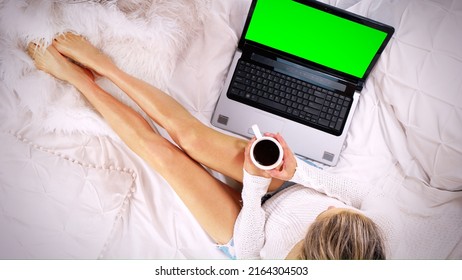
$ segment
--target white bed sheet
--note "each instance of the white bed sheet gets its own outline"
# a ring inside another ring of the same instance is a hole
[[[462,8],[459,1],[332,0],[327,2],[396,26],[397,32],[366,85],[339,163],[328,171],[370,182],[375,187],[383,188],[396,197],[396,203],[403,214],[402,243],[391,257],[409,259],[427,259],[462,258],[462,174],[462,129],[450,130],[450,126],[461,128],[462,80],[457,74],[462,71],[462,39],[456,28],[462,21]],[[45,132],[33,124],[29,114],[19,114],[3,124],[0,136],[0,226],[4,230],[0,231],[0,258],[89,258],[208,259],[225,258],[197,223],[166,182],[113,135],[91,135],[79,133]],[[181,55],[165,89],[195,116],[208,125],[246,16],[249,0],[229,1],[212,1],[202,27]],[[430,81],[447,86],[441,91],[427,87]],[[15,101],[7,98],[1,107],[15,107]],[[422,51],[435,55],[423,57]],[[443,21],[447,25],[437,29]],[[2,120],[9,117],[3,113]],[[160,133],[168,137],[162,129]]]

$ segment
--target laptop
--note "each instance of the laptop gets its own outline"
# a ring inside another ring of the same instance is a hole
[[[345,139],[365,81],[394,32],[395,28],[317,1],[307,0],[252,0],[246,22],[227,77],[211,120],[212,126],[249,138],[253,136],[252,125],[257,124],[262,132],[280,133],[286,141],[295,154],[331,166],[336,165],[344,145]]]

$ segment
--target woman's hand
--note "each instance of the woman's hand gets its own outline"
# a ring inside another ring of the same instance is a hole
[[[274,169],[267,171],[267,174],[274,178],[279,179],[284,181],[288,181],[293,178],[296,170],[297,164],[294,154],[288,145],[280,134],[264,134],[266,135],[275,138],[281,145],[283,149],[283,160],[280,166]]]
[[[283,149],[284,156],[281,165],[272,170],[266,171],[260,169],[254,165],[250,157],[250,149],[252,145],[256,139],[255,137],[250,140],[245,150],[245,157],[244,168],[248,173],[252,175],[257,176],[268,178],[272,177],[286,181],[290,180],[293,176],[295,172],[297,165],[295,157],[293,153],[281,135],[277,134],[265,133],[265,136],[269,136],[275,138],[281,145]]]

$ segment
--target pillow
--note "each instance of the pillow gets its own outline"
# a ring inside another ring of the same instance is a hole
[[[46,42],[51,42],[53,37],[60,33],[71,31],[83,35],[110,57],[123,70],[160,88],[165,89],[178,59],[201,24],[206,14],[208,0],[150,1],[146,0],[128,1],[83,1],[71,4],[60,1],[4,0],[0,5],[0,59],[1,63],[0,82],[5,84],[6,91],[2,96],[3,102],[16,105],[0,109],[8,110],[9,117],[14,119],[17,114],[31,113],[31,123],[45,130],[71,133],[76,131],[94,135],[112,135],[111,131],[77,91],[71,86],[55,79],[49,75],[36,69],[25,51],[27,44],[32,40],[42,39]],[[119,89],[104,79],[99,79],[100,85],[119,99],[141,112]]]
[[[362,9],[367,16],[393,25],[396,30],[393,40],[377,66],[375,77],[380,83],[376,86],[381,97],[391,108],[402,127],[406,136],[406,142],[410,157],[401,153],[396,153],[395,156],[408,176],[414,176],[434,188],[453,191],[462,190],[462,104],[462,37],[459,29],[462,25],[462,6],[456,1],[441,1],[419,0],[397,1],[388,0],[378,1],[365,0],[361,2]]]

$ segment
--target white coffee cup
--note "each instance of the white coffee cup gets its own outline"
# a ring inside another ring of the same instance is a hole
[[[253,125],[252,129],[256,138],[257,138],[251,147],[250,152],[250,156],[253,163],[260,169],[265,170],[269,170],[273,169],[277,167],[282,163],[283,155],[283,150],[281,145],[275,138],[267,136],[263,136],[260,131],[258,125]]]

